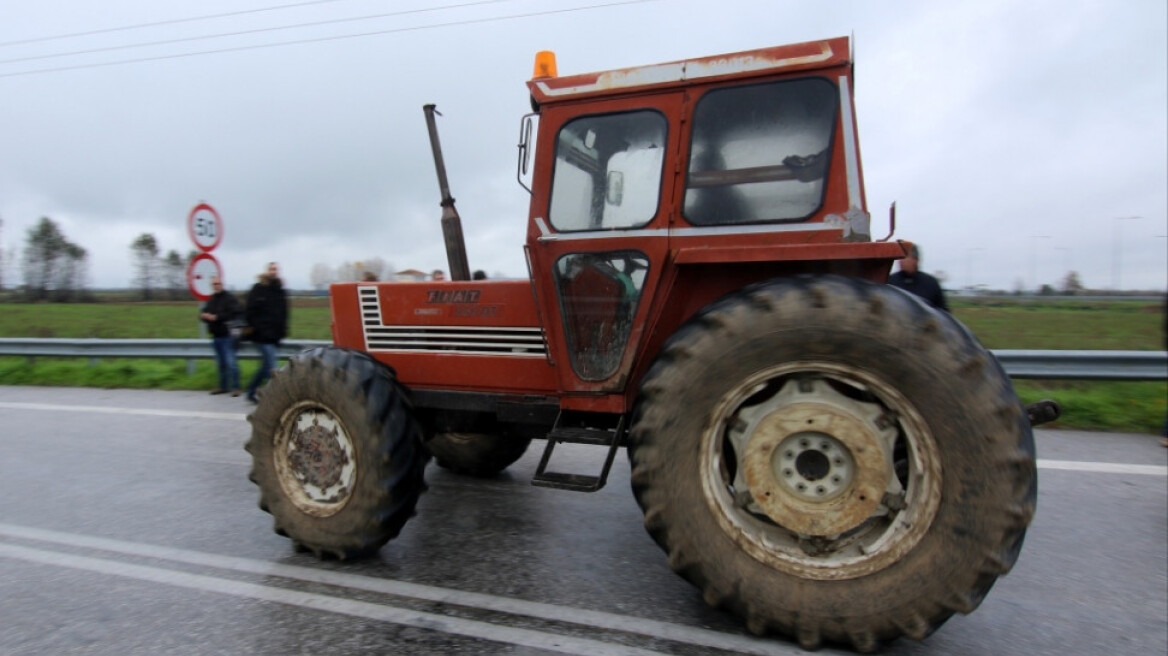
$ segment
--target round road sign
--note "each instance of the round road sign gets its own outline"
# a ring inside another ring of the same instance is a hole
[[[218,277],[222,280],[222,268],[217,259],[209,253],[200,253],[191,260],[187,268],[187,279],[188,287],[194,297],[201,301],[205,301],[210,298],[214,291],[212,287],[212,278]]]
[[[224,226],[219,214],[209,204],[201,203],[193,208],[188,216],[188,232],[193,243],[203,252],[211,252],[222,240]]]

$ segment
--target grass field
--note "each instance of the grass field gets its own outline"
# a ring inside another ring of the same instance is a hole
[[[73,338],[94,338],[189,339],[198,337],[201,323],[197,317],[200,305],[193,302],[160,302],[152,303],[38,304],[0,303],[0,337]],[[295,299],[290,306],[290,339],[331,339],[328,299]]]
[[[1134,301],[1078,301],[1070,300],[1026,301],[1003,299],[978,300],[961,300],[953,303],[953,315],[968,326],[985,346],[992,349],[1118,350],[1164,350],[1164,304]]]
[[[1163,350],[1163,304],[1128,301],[953,299],[953,314],[969,328],[988,349],[1122,350]],[[0,303],[0,337],[121,338],[199,338],[198,305],[192,302],[159,303],[39,304]],[[1168,408],[1168,382],[1137,382],[1018,381],[1014,384],[1024,403],[1052,397],[1064,406],[1064,417],[1053,426],[1087,429],[1157,433],[1162,430]],[[185,389],[208,389],[216,385],[213,361],[197,361],[194,374],[189,376],[185,361],[107,360],[93,363],[86,359],[40,358],[31,363],[24,358],[0,357],[0,384]],[[330,340],[330,319],[327,299],[295,299],[291,311],[290,339]],[[253,361],[242,361],[244,383],[257,364]]]

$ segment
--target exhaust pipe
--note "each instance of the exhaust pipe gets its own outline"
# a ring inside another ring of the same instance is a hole
[[[441,115],[436,109],[436,104],[425,104],[424,110],[442,198],[440,203],[443,209],[441,219],[443,233],[448,259],[451,280],[462,281],[471,279],[460,218],[455,207],[455,201],[450,192],[434,115]]]

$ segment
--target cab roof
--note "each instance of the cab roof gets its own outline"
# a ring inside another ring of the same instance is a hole
[[[673,87],[681,87],[700,82],[756,77],[791,72],[831,68],[851,64],[850,45],[848,36],[645,66],[566,76],[532,78],[527,84],[535,101],[541,104]]]

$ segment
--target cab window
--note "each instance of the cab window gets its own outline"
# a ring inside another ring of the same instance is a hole
[[[649,268],[649,258],[640,251],[625,250],[618,251],[571,253],[558,258],[555,267],[555,277],[572,368],[581,379],[595,381],[607,379],[616,373],[626,347]]]
[[[717,89],[702,95],[695,107],[683,213],[690,224],[705,225],[755,223],[802,220],[811,217],[822,205],[830,159],[830,147],[838,110],[838,92],[832,83],[821,77]]]
[[[581,117],[566,123],[558,133],[549,212],[550,224],[558,231],[608,230],[644,226],[656,215],[660,193],[666,133],[666,119],[659,113],[648,109],[624,113]]]

